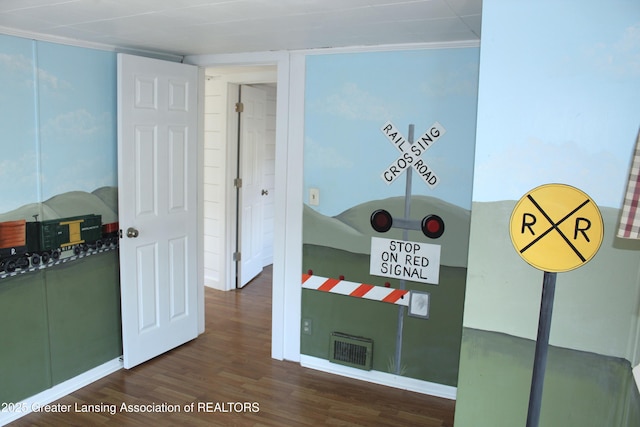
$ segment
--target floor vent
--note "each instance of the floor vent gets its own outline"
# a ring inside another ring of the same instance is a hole
[[[372,354],[373,342],[371,339],[349,335],[337,332],[332,332],[330,340],[330,354],[329,361],[335,363],[366,370],[371,370],[372,364]]]

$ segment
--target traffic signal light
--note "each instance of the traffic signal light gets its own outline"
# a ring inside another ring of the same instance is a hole
[[[392,227],[393,221],[391,214],[387,211],[383,209],[380,209],[373,212],[370,218],[371,225],[374,230],[378,232],[386,232]]]
[[[412,221],[400,221],[397,227],[407,229],[422,231],[424,235],[432,239],[437,239],[443,235],[445,227],[444,222],[440,216],[433,214],[425,216],[421,221],[416,220]],[[390,213],[383,209],[378,209],[371,214],[370,221],[372,228],[376,231],[382,233],[389,231],[393,226],[393,219]]]
[[[444,222],[438,215],[432,214],[424,217],[421,223],[421,229],[424,234],[428,237],[434,239],[439,238],[444,232]]]

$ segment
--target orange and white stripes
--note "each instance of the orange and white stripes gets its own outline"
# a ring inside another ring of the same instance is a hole
[[[407,306],[409,305],[409,290],[402,290],[385,287],[346,281],[341,279],[327,278],[310,274],[302,274],[302,288],[333,293],[360,298]]]

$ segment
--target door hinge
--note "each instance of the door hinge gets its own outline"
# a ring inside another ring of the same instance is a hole
[[[233,261],[237,261],[235,262],[241,261],[241,252],[234,252],[233,255]]]
[[[241,188],[242,186],[242,179],[240,178],[235,178],[234,181],[234,186],[237,188]]]
[[[235,112],[240,113],[242,113],[244,110],[244,104],[241,102],[237,102],[235,105]]]

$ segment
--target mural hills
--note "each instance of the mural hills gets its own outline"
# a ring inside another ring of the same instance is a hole
[[[379,233],[372,229],[370,222],[370,216],[376,209],[386,209],[395,219],[403,219],[404,213],[405,197],[394,197],[389,199],[370,201],[353,207],[334,217],[324,216],[305,204],[304,209],[304,221],[303,244],[328,247],[364,255],[370,254],[371,236],[392,239],[402,239],[403,229],[393,228],[386,233]],[[419,222],[426,215],[435,214],[441,217],[445,224],[445,232],[439,239],[429,239],[420,231],[409,231],[407,240],[442,245],[441,264],[458,267],[466,267],[467,263],[468,240],[470,221],[470,211],[430,196],[413,196],[411,200],[411,219]]]
[[[102,222],[107,223],[116,222],[118,219],[118,204],[117,187],[101,187],[90,193],[82,191],[73,191],[57,195],[41,203],[31,203],[6,213],[0,214],[0,222],[24,219],[30,221],[34,221],[34,215],[38,215],[38,220],[46,220],[70,217],[89,214],[95,214],[102,215]]]

